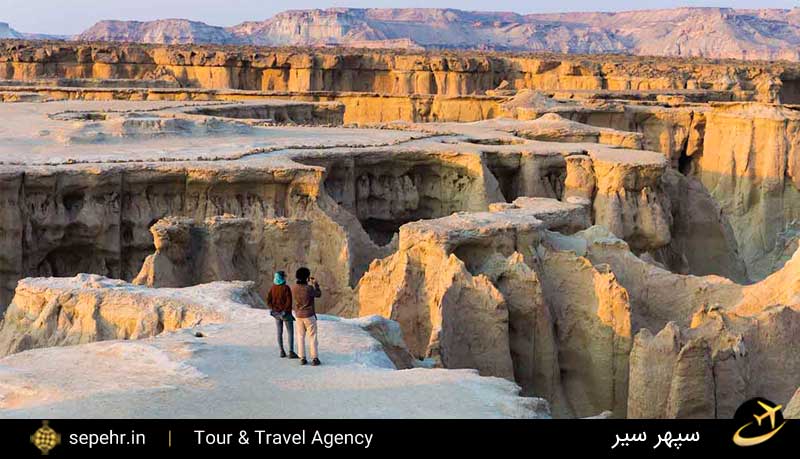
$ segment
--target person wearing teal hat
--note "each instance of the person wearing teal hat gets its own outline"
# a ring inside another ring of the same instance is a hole
[[[292,293],[290,287],[286,285],[285,276],[285,271],[279,271],[274,274],[273,283],[267,296],[267,304],[271,310],[271,314],[276,320],[277,339],[280,351],[280,358],[288,357],[284,347],[283,333],[284,327],[288,333],[289,354],[289,358],[295,359],[299,357],[294,351],[294,318],[292,314]]]

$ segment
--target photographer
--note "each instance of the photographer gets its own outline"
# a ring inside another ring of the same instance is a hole
[[[313,366],[321,365],[318,356],[317,321],[315,309],[315,298],[321,297],[321,290],[316,280],[312,277],[309,268],[302,267],[296,271],[296,284],[291,287],[292,295],[294,302],[293,308],[297,323],[296,326],[296,332],[297,348],[301,365],[308,364],[305,355],[305,339],[308,338],[309,342],[309,351]]]

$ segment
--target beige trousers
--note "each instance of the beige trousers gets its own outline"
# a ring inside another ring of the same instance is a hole
[[[309,348],[310,358],[313,359],[318,358],[317,318],[313,317],[307,318],[296,318],[295,328],[297,345],[297,353],[300,358],[305,358],[305,338],[308,337],[309,341]]]

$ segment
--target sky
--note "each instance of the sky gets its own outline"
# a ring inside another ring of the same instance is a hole
[[[77,34],[101,19],[148,20],[168,18],[182,18],[200,21],[219,26],[229,26],[248,20],[262,20],[286,9],[326,8],[335,6],[352,7],[405,7],[456,8],[466,10],[514,11],[520,13],[583,11],[618,11],[655,8],[670,8],[682,6],[716,6],[740,8],[791,8],[797,5],[797,0],[619,0],[606,0],[602,2],[582,0],[564,0],[545,2],[532,0],[431,0],[275,0],[0,0],[0,22],[8,22],[11,27],[21,32],[60,34]]]

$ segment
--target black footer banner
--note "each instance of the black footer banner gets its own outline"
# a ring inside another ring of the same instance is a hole
[[[589,453],[623,457],[644,456],[696,457],[701,453],[720,454],[724,457],[751,457],[775,453],[797,453],[800,442],[800,420],[783,420],[773,425],[768,417],[757,419],[743,420],[353,420],[90,420],[0,420],[0,449],[3,457],[39,457],[44,454],[53,457],[120,457],[156,453],[161,457],[187,453],[207,454],[232,453],[237,457],[260,457],[277,452],[301,452],[362,454],[385,453],[457,453],[474,454],[484,451],[495,453],[527,451],[533,456],[547,452],[565,454]]]

